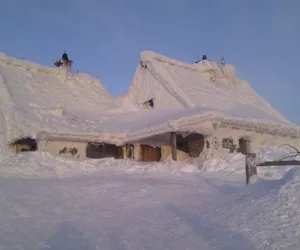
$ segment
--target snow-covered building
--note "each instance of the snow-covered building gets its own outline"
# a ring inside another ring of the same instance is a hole
[[[0,154],[8,156],[23,149],[22,144],[26,138],[37,142],[37,149],[59,155],[81,158],[97,158],[101,157],[130,158],[142,161],[162,161],[171,157],[173,150],[173,158],[177,156],[178,160],[191,157],[200,160],[217,157],[225,154],[245,151],[245,145],[251,144],[251,150],[256,152],[262,144],[277,145],[285,143],[300,147],[300,128],[289,121],[278,112],[251,88],[249,84],[236,76],[234,66],[227,64],[218,64],[208,60],[202,60],[196,64],[186,64],[149,51],[144,51],[127,94],[117,98],[112,97],[100,80],[85,74],[67,74],[59,68],[46,67],[0,54]]]

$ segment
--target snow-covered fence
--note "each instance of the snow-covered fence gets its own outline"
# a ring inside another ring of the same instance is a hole
[[[257,175],[257,167],[261,167],[278,166],[300,166],[300,161],[298,160],[283,160],[283,159],[275,161],[268,161],[260,163],[257,163],[256,158],[256,153],[246,154],[245,168],[246,176],[246,184],[249,184],[251,176]]]

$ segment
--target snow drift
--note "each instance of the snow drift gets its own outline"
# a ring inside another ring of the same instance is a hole
[[[91,175],[100,174],[104,172],[110,172],[115,173],[119,172],[134,173],[139,173],[157,175],[164,175],[166,174],[176,176],[181,176],[185,173],[199,173],[199,170],[197,166],[186,163],[179,164],[172,161],[168,161],[164,163],[154,162],[139,162],[131,160],[117,160],[113,158],[97,159],[87,159],[83,160],[62,158],[63,157],[56,157],[46,152],[28,152],[24,153],[20,153],[6,159],[0,160],[0,176],[5,177],[32,178],[64,178],[77,177],[87,175]]]
[[[170,162],[164,165],[157,163],[146,164],[120,160],[106,159],[91,161],[74,161],[54,157],[46,153],[36,152],[35,153],[19,154],[0,163],[0,215],[0,249],[171,249],[230,249],[234,250],[247,249],[299,249],[300,185],[300,170],[297,166],[275,174],[280,168],[268,168],[274,178],[264,179],[264,175],[259,174],[258,181],[246,187],[244,175],[235,175],[236,179],[229,179],[223,174],[234,171],[238,173],[244,165],[239,156],[224,158],[218,161],[207,162],[206,169],[189,174],[183,171],[192,171],[192,166]],[[283,149],[266,147],[260,152],[269,159],[277,159],[287,152]]]

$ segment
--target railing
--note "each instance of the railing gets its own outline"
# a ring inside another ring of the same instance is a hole
[[[256,158],[256,154],[254,153],[250,153],[246,154],[245,163],[246,183],[247,184],[249,184],[251,177],[257,175],[257,167],[261,167],[278,166],[300,166],[300,161],[298,160],[284,160],[291,157],[293,157],[300,156],[300,152],[294,147],[290,145],[286,144],[283,145],[289,146],[295,150],[296,152],[287,155],[278,160],[274,161],[267,161],[259,163],[257,163]]]

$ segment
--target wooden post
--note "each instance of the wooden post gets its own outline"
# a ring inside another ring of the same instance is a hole
[[[127,159],[127,152],[126,147],[124,144],[122,147],[123,155],[123,159]]]
[[[176,143],[177,145],[176,140],[176,132],[171,132],[171,138],[172,154],[172,159],[175,161],[177,161],[177,152]]]
[[[250,179],[253,175],[257,175],[256,162],[256,154],[254,153],[249,153],[247,154],[246,155],[245,165],[246,179],[246,184],[249,184],[250,180]]]
[[[133,157],[136,161],[140,161],[141,157],[141,145],[139,144],[134,144],[133,153]]]
[[[249,184],[250,180],[250,179],[253,175],[257,175],[256,159],[256,155],[255,153],[251,153],[251,144],[250,146],[251,141],[249,139],[245,139],[244,142],[245,145],[243,146],[246,148],[244,148],[246,156],[245,165],[247,166],[245,167],[246,173],[246,184]]]

